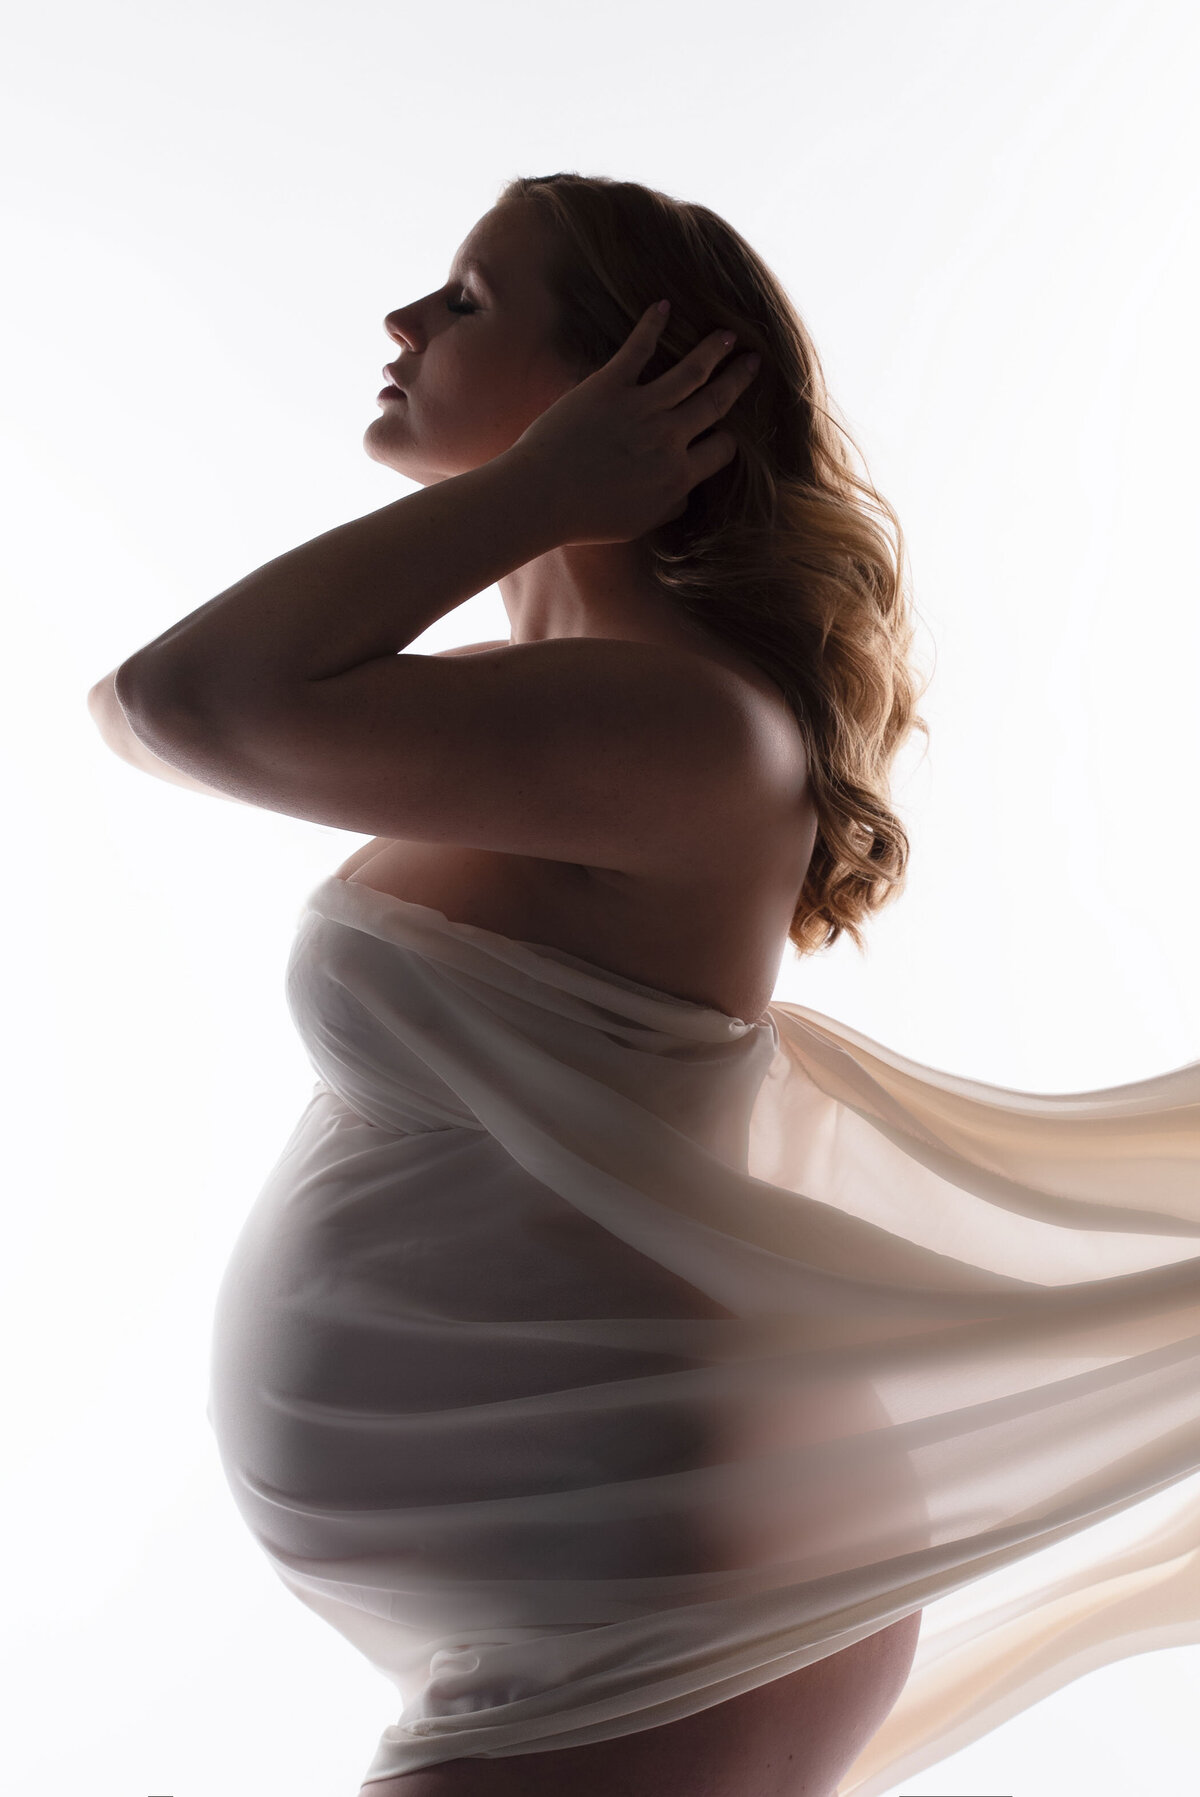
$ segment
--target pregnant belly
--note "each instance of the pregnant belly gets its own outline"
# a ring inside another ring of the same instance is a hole
[[[216,1304],[209,1413],[235,1499],[258,1539],[282,1561],[371,1553],[457,1577],[605,1577],[692,1570],[696,1564],[683,1514],[666,1503],[588,1502],[590,1490],[647,1479],[713,1460],[716,1436],[702,1393],[647,1395],[647,1380],[696,1368],[697,1359],[662,1338],[727,1316],[711,1301],[586,1218],[531,1176],[480,1129],[445,1129],[406,1137],[366,1124],[329,1092],[313,1100],[260,1193],[227,1266]]]

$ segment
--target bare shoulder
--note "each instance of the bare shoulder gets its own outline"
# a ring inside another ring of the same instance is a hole
[[[804,786],[807,774],[807,752],[799,723],[781,688],[748,657],[725,645],[695,648],[679,644],[640,643],[611,645],[599,639],[576,639],[600,648],[623,647],[646,652],[645,676],[689,696],[692,722],[706,729],[719,722],[728,733],[724,744],[738,755],[741,776],[751,775],[764,797],[782,793],[790,799]]]
[[[553,670],[556,686],[565,703],[585,704],[593,694],[606,700],[611,711],[619,694],[626,694],[632,720],[654,712],[683,752],[673,763],[692,799],[696,793],[695,777],[707,771],[714,800],[726,786],[744,809],[757,797],[791,807],[807,783],[807,750],[795,715],[778,684],[746,656],[721,643],[695,648],[681,643],[579,636],[519,644],[499,641],[467,645],[440,652],[444,655],[480,657],[479,667],[491,663],[543,690],[546,672]],[[658,765],[659,778],[669,778],[670,757]]]
[[[581,637],[556,639],[553,646],[567,682],[582,694],[593,677],[600,693],[628,692],[631,711],[640,718],[658,712],[672,739],[685,747],[680,766],[691,788],[690,773],[705,769],[719,791],[726,770],[733,785],[750,777],[765,790],[778,781],[791,792],[805,767],[804,745],[797,721],[779,686],[747,658],[724,646],[695,648],[676,642]],[[513,645],[514,655],[520,648],[552,645]]]
[[[724,693],[732,703],[744,709],[764,728],[772,728],[794,747],[801,741],[783,695],[777,686],[745,656],[731,656],[725,660],[682,645],[581,636],[546,640],[557,645],[573,645],[566,652],[584,667],[594,658],[598,667],[630,665],[629,651],[648,652],[651,661],[657,656],[659,669],[668,669],[672,657],[680,657],[677,672],[680,678],[692,677],[699,683],[708,682],[708,689],[716,699]],[[434,652],[440,659],[532,647],[543,648],[544,644],[515,644],[506,638],[445,648]]]

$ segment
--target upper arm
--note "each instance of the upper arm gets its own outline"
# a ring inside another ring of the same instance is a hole
[[[89,710],[105,744],[119,758],[138,770],[168,783],[233,802],[254,803],[196,777],[154,753],[134,731],[116,693],[116,673],[115,669],[90,688],[88,695]],[[437,651],[437,655],[456,656],[507,646],[501,640],[494,640],[477,644],[461,645]]]
[[[761,750],[762,729],[743,684],[702,656],[647,644],[567,637],[448,657],[404,653],[374,660],[344,674],[261,696],[233,710],[214,705],[175,713],[150,699],[139,705],[138,721],[154,748],[199,778],[250,804],[370,836],[444,843],[631,871],[656,867],[684,840],[709,841],[714,815],[734,815]]]
[[[495,649],[499,649],[511,646],[510,641],[497,639],[484,642],[456,646],[432,652],[440,656],[460,656]]]

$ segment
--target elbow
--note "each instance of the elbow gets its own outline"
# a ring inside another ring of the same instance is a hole
[[[145,749],[163,759],[172,761],[174,750],[192,741],[196,730],[195,708],[186,704],[174,677],[158,663],[145,661],[139,652],[119,665],[112,677],[112,693],[126,733]]]
[[[115,669],[91,687],[87,695],[89,715],[105,743],[117,753],[121,753],[121,745],[131,734],[129,725],[116,693],[115,683],[116,675]]]
[[[87,694],[87,705],[92,721],[101,728],[111,706],[113,695],[113,675],[109,674],[105,679],[94,684]]]
[[[119,664],[111,677],[113,693],[127,719],[131,719],[140,714],[147,700],[147,683],[136,655]]]
[[[176,674],[153,657],[146,659],[144,651],[139,651],[120,664],[112,677],[114,694],[129,728],[142,740],[154,748],[156,739],[171,731],[172,726],[193,713],[194,707],[184,703],[185,695]]]

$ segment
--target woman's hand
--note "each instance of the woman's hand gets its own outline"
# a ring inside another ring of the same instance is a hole
[[[698,442],[692,441],[722,418],[753,377],[760,359],[745,354],[715,374],[733,342],[730,332],[714,331],[656,380],[640,385],[637,378],[656,348],[666,317],[656,306],[649,309],[609,361],[548,407],[519,437],[509,453],[533,467],[562,530],[561,544],[616,543],[634,540],[685,511],[689,491],[734,458],[738,443],[732,431],[718,431]]]

